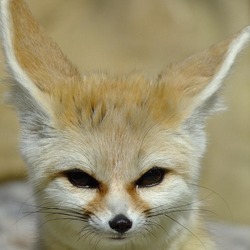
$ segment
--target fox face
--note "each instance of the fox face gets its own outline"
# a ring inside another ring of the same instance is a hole
[[[194,244],[197,249],[209,248],[209,242],[204,242],[196,235],[199,230],[199,204],[197,196],[197,183],[200,169],[199,162],[204,153],[206,142],[204,127],[207,116],[221,108],[218,98],[222,83],[238,54],[250,38],[250,31],[249,27],[236,35],[210,48],[179,63],[173,64],[162,71],[157,78],[148,79],[139,72],[124,76],[117,76],[106,74],[94,74],[81,76],[76,67],[71,64],[58,47],[46,34],[33,18],[25,3],[21,0],[1,0],[2,38],[6,59],[12,79],[10,94],[10,100],[16,108],[19,115],[22,133],[21,152],[28,166],[30,179],[33,184],[37,199],[37,211],[40,215],[42,225],[38,245],[42,249],[154,249],[171,249],[184,250]]]
[[[198,163],[203,151],[196,142],[191,142],[194,137],[199,141],[204,140],[202,132],[193,132],[191,136],[188,132],[188,122],[181,124],[182,116],[158,115],[159,107],[165,106],[165,112],[172,112],[165,100],[160,101],[157,97],[163,90],[161,84],[154,87],[144,79],[136,80],[135,76],[125,82],[117,80],[118,84],[111,85],[112,79],[101,79],[97,86],[93,83],[93,90],[85,97],[91,97],[88,101],[83,97],[86,93],[86,89],[79,87],[76,93],[67,94],[73,91],[71,86],[57,101],[58,112],[54,113],[39,130],[29,128],[24,124],[23,131],[30,136],[23,135],[22,144],[22,153],[30,169],[31,179],[35,185],[40,206],[44,213],[49,215],[49,220],[62,219],[72,220],[67,227],[67,233],[86,241],[92,239],[95,244],[100,240],[100,246],[107,244],[107,250],[112,245],[129,245],[137,239],[141,237],[140,244],[133,243],[143,247],[156,233],[161,239],[160,244],[166,240],[166,231],[169,235],[169,240],[182,229],[182,223],[189,221],[197,199],[194,189],[197,178]],[[107,93],[97,91],[105,86]],[[135,88],[142,88],[134,97]],[[96,104],[92,98],[102,93],[97,99]],[[86,78],[85,82],[89,84],[93,80]],[[113,92],[120,93],[112,98]],[[39,125],[34,121],[36,129]],[[187,210],[181,214],[179,210]],[[153,91],[148,95],[148,89]],[[124,83],[123,90],[119,90]],[[82,105],[83,99],[86,103]]]

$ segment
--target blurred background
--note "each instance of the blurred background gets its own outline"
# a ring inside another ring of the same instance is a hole
[[[233,1],[223,0],[129,0],[76,0],[72,1],[64,0],[27,0],[34,15],[59,45],[65,53],[78,67],[82,73],[94,71],[101,69],[114,72],[126,73],[138,68],[147,74],[158,74],[168,63],[178,61],[215,43],[240,30],[250,24],[250,0]],[[207,126],[208,138],[208,148],[206,156],[203,162],[201,189],[205,196],[213,190],[214,194],[210,195],[206,200],[209,205],[209,209],[215,212],[214,219],[220,221],[226,221],[233,224],[250,225],[250,47],[242,53],[225,83],[224,94],[228,110],[210,118]],[[3,104],[3,94],[6,87],[0,84],[0,183],[18,179],[25,179],[27,171],[18,153],[18,137],[19,131],[15,112],[9,107]],[[1,78],[5,77],[3,58],[1,52]]]

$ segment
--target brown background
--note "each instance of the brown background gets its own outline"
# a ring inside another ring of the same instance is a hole
[[[79,68],[81,72],[103,69],[117,72],[127,72],[134,69],[141,69],[149,74],[155,74],[169,62],[177,61],[218,41],[250,24],[250,0],[235,1],[221,0],[216,1],[198,0],[179,0],[154,0],[76,0],[72,1],[64,0],[29,0],[28,2],[35,16],[69,57]],[[227,81],[224,93],[229,110],[209,119],[208,130],[209,138],[208,151],[203,164],[204,165],[201,185],[210,189],[216,193],[209,196],[206,200],[211,210],[215,212],[216,219],[250,225],[250,84],[250,48],[244,50]],[[0,107],[0,181],[24,177],[27,172],[18,153],[18,129],[17,120],[12,109],[1,103]],[[1,78],[4,78],[2,54],[0,55],[1,63]],[[207,189],[201,188],[204,198],[211,192]],[[5,87],[0,85],[1,102]]]

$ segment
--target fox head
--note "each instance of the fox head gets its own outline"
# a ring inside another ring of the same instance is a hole
[[[34,186],[42,219],[45,223],[41,230],[49,232],[46,238],[53,238],[55,242],[60,238],[63,246],[70,246],[74,249],[91,249],[92,245],[101,249],[118,249],[124,245],[132,246],[136,249],[161,249],[162,244],[172,244],[173,239],[184,231],[187,235],[197,208],[196,185],[199,174],[199,162],[204,152],[206,141],[204,131],[206,116],[221,108],[218,96],[223,80],[227,75],[235,59],[250,37],[250,27],[220,43],[179,63],[173,64],[162,71],[156,79],[148,79],[140,73],[124,76],[116,76],[105,74],[93,74],[82,76],[33,18],[25,3],[21,0],[1,0],[2,39],[7,63],[11,78],[10,100],[17,109],[21,126],[21,152],[28,166],[30,179]]]

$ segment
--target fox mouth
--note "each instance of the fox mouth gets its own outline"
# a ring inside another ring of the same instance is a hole
[[[110,237],[109,239],[113,240],[118,241],[126,239],[125,237]]]
[[[116,234],[118,235],[115,235],[108,238],[112,240],[117,240],[117,241],[126,239],[127,237],[125,235],[121,234]]]

